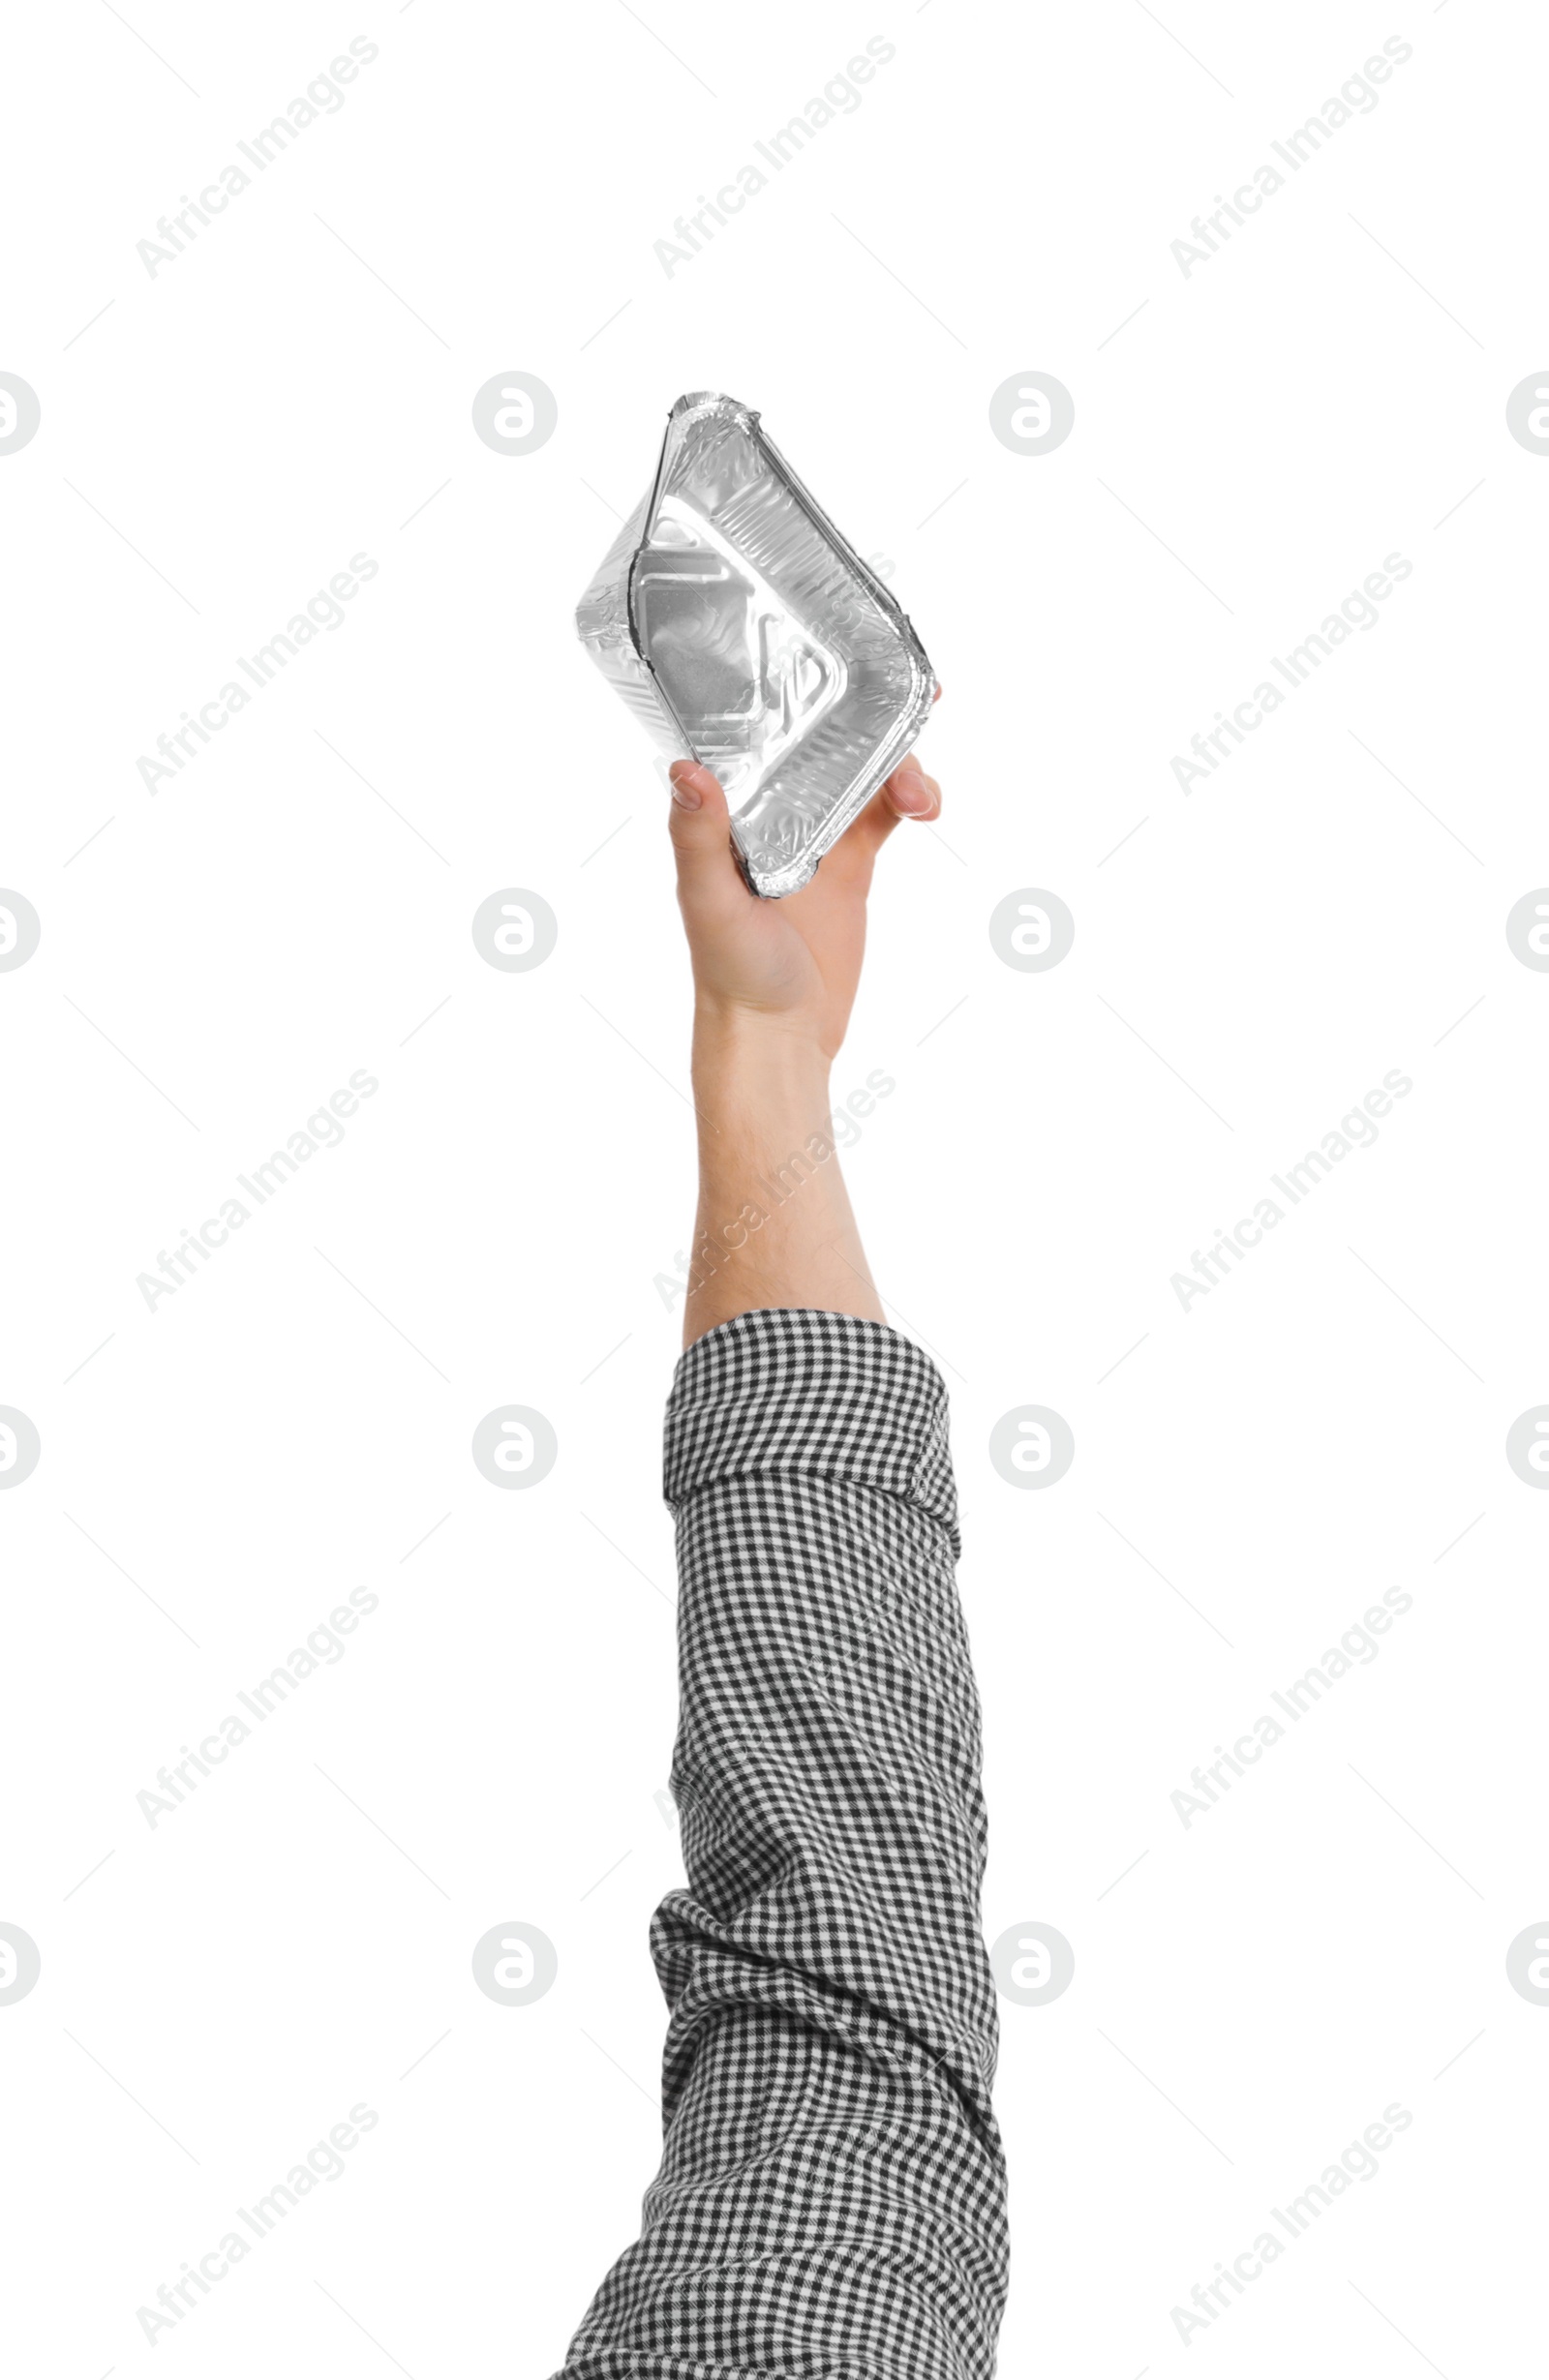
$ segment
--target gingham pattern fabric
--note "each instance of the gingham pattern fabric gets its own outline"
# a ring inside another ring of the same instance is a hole
[[[958,1542],[942,1378],[918,1347],[886,1326],[819,1311],[747,1312],[702,1338],[682,1356],[668,1405],[665,1488],[678,1526],[682,1709],[673,1773],[688,1883],[658,1908],[651,1945],[671,2016],[664,2064],[663,2164],[645,2200],[643,2232],[606,2279],[571,2346],[562,2380],[983,2380],[993,2371],[1006,2268],[1003,2156],[989,2100],[998,2025],[977,1908],[985,1847],[977,1699],[953,1572]]]

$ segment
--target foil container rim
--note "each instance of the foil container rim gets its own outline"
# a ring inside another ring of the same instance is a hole
[[[847,538],[765,431],[759,410],[719,390],[698,390],[680,395],[670,407],[650,491],[641,511],[641,530],[629,558],[625,593],[625,611],[632,646],[654,680],[657,674],[639,633],[634,601],[634,576],[654,519],[674,433],[695,415],[721,414],[745,426],[754,443],[813,526],[859,577],[870,594],[904,631],[904,641],[917,673],[932,684],[938,683],[917,629],[893,591]]]

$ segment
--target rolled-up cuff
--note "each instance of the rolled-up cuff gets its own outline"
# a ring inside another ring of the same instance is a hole
[[[705,1487],[741,1477],[776,1476],[819,1478],[885,1492],[935,1521],[947,1534],[954,1560],[961,1550],[947,1438],[948,1398],[940,1372],[921,1348],[886,1324],[811,1309],[761,1309],[743,1313],[696,1341],[680,1358],[667,1406],[663,1492],[675,1513]]]

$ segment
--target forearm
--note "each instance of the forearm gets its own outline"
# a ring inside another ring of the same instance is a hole
[[[702,1004],[695,1015],[692,1074],[699,1136],[699,1189],[683,1335],[684,1347],[738,1313],[763,1308],[808,1308],[880,1321],[884,1316],[870,1279],[833,1137],[828,1059],[812,1041],[780,1022]]]

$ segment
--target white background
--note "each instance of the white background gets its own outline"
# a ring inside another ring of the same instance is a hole
[[[992,1826],[986,1934],[1038,1919],[1074,1943],[1075,1982],[1048,2007],[1002,2006],[1016,2262],[1002,2369],[1119,2380],[1191,2359],[1221,2373],[1500,2374],[1537,2337],[1546,2013],[1508,1985],[1506,1944],[1543,1917],[1543,1535],[1549,1509],[1505,1464],[1507,1426],[1545,1398],[1542,1058],[1549,981],[1507,949],[1505,913],[1549,877],[1539,735],[1547,463],[1507,435],[1507,393],[1547,363],[1539,226],[1545,29],[1527,8],[1085,8],[730,11],[702,0],[214,11],[160,0],[68,0],[12,23],[2,138],[9,284],[0,363],[39,392],[39,435],[3,457],[4,882],[42,917],[37,955],[0,980],[10,1160],[1,1395],[41,1431],[37,1471],[3,1497],[5,1917],[40,1944],[42,1980],[0,2016],[16,2369],[77,2380],[158,2363],[189,2374],[547,2375],[636,2215],[655,2160],[661,2005],[645,1949],[649,1911],[682,1871],[660,1806],[675,1713],[671,1531],[659,1498],[659,1417],[680,1324],[660,1293],[692,1215],[684,973],[650,751],[574,641],[571,606],[651,473],[666,406],[699,386],[744,398],[861,551],[882,557],[948,690],[923,744],[948,810],[889,847],[840,1093],[881,1067],[897,1082],[844,1162],[889,1312],[935,1351],[951,1387]],[[380,1597],[345,1650],[154,1829],[136,1797],[359,1584]],[[1186,1830],[1169,1798],[1394,1583],[1414,1606],[1274,1752]],[[1412,574],[1231,759],[1185,796],[1169,763],[1396,551]],[[1413,1091],[1224,1282],[1184,1311],[1169,1280],[1395,1068]],[[360,2101],[380,2119],[324,2184],[150,2349],[135,2316]],[[1169,2315],[1395,2101],[1413,2123],[1296,2245],[1186,2347]],[[1169,247],[1396,33],[1413,57],[1217,256],[1184,276]],[[135,1283],[360,1068],[380,1084],[346,1130],[154,1312]],[[136,248],[359,34],[380,55],[194,245],[149,275]],[[359,552],[379,575],[223,734],[152,796],[136,766]],[[897,54],[709,247],[668,276],[653,247],[879,33]],[[512,1401],[551,1418],[560,1461],[530,1493],[497,1493],[469,1457],[477,1420]],[[1066,1416],[1078,1456],[1051,1491],[1018,1493],[988,1463],[991,1425],[1024,1402]],[[506,886],[540,891],[561,922],[544,967],[497,973],[470,938],[476,904]],[[1062,966],[1017,974],[989,946],[989,912],[1019,887],[1057,890],[1078,921]],[[538,452],[502,457],[472,435],[474,390],[518,370],[555,391],[559,428]],[[1031,369],[1069,386],[1077,424],[1055,453],[1015,454],[990,433],[991,392]],[[551,1937],[559,1981],[515,2010],[475,1989],[472,1943],[511,1919]]]

